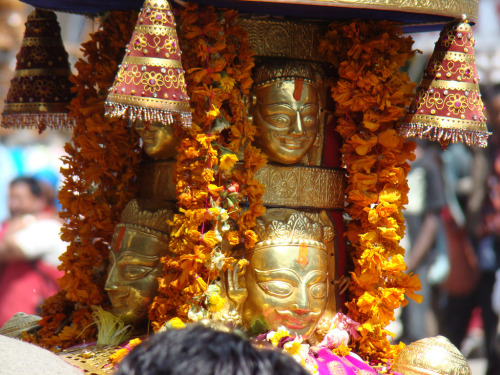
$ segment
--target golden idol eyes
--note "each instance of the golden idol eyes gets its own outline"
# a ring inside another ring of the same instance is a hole
[[[295,120],[294,118],[286,114],[276,114],[264,117],[265,121],[277,128],[283,129],[287,129],[292,125]],[[303,126],[309,128],[315,126],[317,121],[317,117],[312,115],[307,115],[305,116],[301,116],[301,122]]]
[[[309,273],[303,277],[301,277],[294,271],[290,269],[260,270],[254,269],[257,284],[262,290],[266,294],[280,298],[288,298],[298,288],[305,285],[310,295],[314,298],[319,299],[326,297],[326,282],[327,276],[325,272],[316,270]]]
[[[264,282],[258,283],[259,287],[267,294],[281,298],[285,298],[290,296],[295,288],[290,283],[282,281],[268,281]],[[313,285],[309,288],[311,296],[318,299],[324,298],[326,294],[326,282],[320,282]]]
[[[276,127],[281,128],[288,128],[290,125],[291,121],[291,117],[287,115],[281,114],[275,114],[277,115],[273,115],[264,117],[264,120],[268,122]]]
[[[293,291],[293,286],[289,283],[281,281],[268,281],[264,282],[258,283],[259,287],[267,294],[278,297],[284,298],[290,296]]]
[[[155,267],[136,265],[121,265],[120,268],[121,275],[124,279],[133,280],[137,280],[143,278],[149,274],[154,268]]]
[[[326,282],[322,283],[319,283],[312,286],[310,290],[313,297],[318,299],[323,298],[326,296]]]

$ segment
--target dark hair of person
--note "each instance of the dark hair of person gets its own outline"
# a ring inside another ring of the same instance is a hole
[[[307,371],[291,357],[281,352],[268,350],[260,350],[252,346],[250,342],[232,333],[223,332],[198,324],[194,324],[182,329],[175,329],[155,335],[134,349],[121,363],[115,375],[308,375]]]
[[[32,195],[39,198],[43,196],[44,195],[44,191],[42,185],[39,180],[33,177],[23,176],[14,179],[10,182],[9,186],[12,187],[16,185],[20,185],[23,184],[27,185]]]

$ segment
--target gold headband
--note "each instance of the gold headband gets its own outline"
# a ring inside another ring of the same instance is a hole
[[[126,206],[122,213],[120,223],[115,227],[124,227],[143,231],[154,235],[168,238],[172,226],[168,223],[173,219],[174,212],[171,207],[159,207],[157,202],[138,201],[137,199],[132,199]]]

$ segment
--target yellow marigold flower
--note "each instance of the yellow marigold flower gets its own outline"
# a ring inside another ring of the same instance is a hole
[[[219,168],[222,171],[227,171],[231,169],[235,164],[238,160],[238,157],[234,154],[226,154],[221,157],[220,161]]]
[[[273,346],[277,347],[281,339],[290,336],[290,332],[283,326],[280,326],[277,331],[272,331],[267,334],[266,339],[270,341],[273,345]]]
[[[209,304],[208,306],[208,310],[214,312],[216,312],[221,311],[226,301],[223,297],[221,297],[219,293],[211,293],[208,299]]]
[[[244,269],[249,263],[250,262],[246,259],[239,259],[237,263],[239,268],[242,269]]]
[[[246,230],[245,233],[245,245],[249,247],[250,248],[254,247],[256,242],[258,238],[256,234],[253,230]]]
[[[368,292],[366,292],[360,297],[359,298],[357,304],[358,305],[361,312],[367,313],[371,311],[372,310],[377,309],[377,301],[376,297],[372,295]]]
[[[420,290],[421,288],[421,284],[418,275],[409,275],[403,274],[400,278],[400,282],[401,280],[403,285],[404,291],[406,296],[411,299],[418,303],[422,302],[423,298],[421,295],[415,294],[415,292]]]
[[[239,244],[239,236],[237,231],[230,231],[227,235],[227,239],[231,246],[232,244],[233,246]]]
[[[212,107],[210,111],[208,111],[207,116],[208,119],[211,120],[212,120],[218,117],[220,113],[220,110],[216,106],[212,104]]]
[[[402,237],[398,235],[396,229],[394,228],[379,227],[376,229],[378,229],[381,236],[385,238],[390,240],[399,241],[401,238]]]
[[[212,230],[210,230],[204,234],[203,237],[203,242],[211,249],[215,248],[219,243],[219,241],[214,231]]]
[[[404,295],[402,291],[398,288],[386,288],[382,291],[381,304],[385,307],[389,307],[393,310],[399,306],[404,299]]]
[[[381,202],[386,202],[393,203],[399,201],[401,198],[401,192],[398,190],[394,188],[384,188],[380,193],[379,198]]]
[[[379,217],[378,213],[376,209],[372,209],[366,208],[365,211],[368,211],[368,221],[373,224],[377,223]]]
[[[380,279],[378,272],[364,272],[358,275],[354,273],[350,274],[352,275],[353,282],[357,283],[359,287],[362,287],[367,289],[379,283]]]
[[[167,325],[170,327],[168,328],[180,329],[185,327],[186,326],[185,324],[180,318],[176,317],[171,319],[167,322]]]
[[[378,234],[374,231],[369,231],[359,236],[361,241],[365,241],[371,243],[376,243],[374,242],[378,241]]]
[[[337,347],[333,349],[332,350],[333,354],[343,357],[347,355],[351,352],[351,349],[347,346],[343,344],[342,344]]]
[[[403,271],[407,269],[406,265],[404,261],[404,257],[400,254],[395,254],[397,255],[394,255],[388,260],[384,266],[384,268],[388,271],[394,272],[399,271]]]
[[[226,75],[227,76],[222,77],[220,81],[220,84],[223,91],[228,92],[232,90],[236,82],[236,80],[235,79],[231,77]]]

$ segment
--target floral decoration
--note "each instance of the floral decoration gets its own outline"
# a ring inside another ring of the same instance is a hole
[[[130,12],[112,12],[104,19],[101,27],[82,48],[85,60],[81,59],[76,63],[77,75],[70,78],[75,85],[76,96],[71,103],[71,113],[76,119],[76,124],[71,142],[64,147],[68,156],[63,158],[65,165],[61,170],[66,180],[58,195],[63,208],[60,216],[65,220],[61,238],[69,243],[67,250],[60,258],[61,262],[59,269],[65,271],[65,275],[58,281],[62,291],[47,299],[42,307],[42,329],[35,336],[27,338],[47,348],[66,347],[85,341],[93,341],[96,331],[91,315],[91,305],[104,305],[107,299],[104,287],[108,262],[108,250],[114,227],[118,222],[121,211],[137,190],[137,178],[140,153],[138,136],[123,120],[104,118],[104,103],[108,89],[113,82],[118,65],[124,55],[124,48],[130,37],[137,17]]]
[[[285,326],[281,326],[275,331],[270,331],[266,334],[257,337],[257,341],[264,340],[270,342],[274,347],[281,348],[283,352],[291,356],[299,363],[306,368],[311,375],[319,375],[318,367],[313,358],[314,354],[310,354],[311,349],[309,344],[305,343],[301,336],[292,336]]]
[[[342,356],[347,355],[350,351],[349,344],[353,339],[357,339],[359,336],[358,330],[360,323],[354,321],[342,313],[337,313],[332,319],[330,323],[330,330],[325,335],[322,341],[318,346],[330,349],[335,354]]]
[[[216,286],[211,284],[221,272],[235,265],[237,261],[227,255],[228,247],[242,243],[248,248],[254,245],[256,236],[252,229],[256,222],[256,218],[263,213],[262,198],[264,186],[254,179],[255,172],[267,162],[265,156],[251,144],[257,131],[249,122],[245,115],[243,96],[247,94],[252,84],[251,73],[253,59],[246,32],[236,24],[237,12],[232,10],[217,10],[213,7],[202,7],[195,4],[189,4],[176,12],[179,22],[179,39],[183,53],[183,64],[190,102],[193,112],[193,126],[189,129],[179,130],[181,140],[178,150],[174,174],[179,211],[173,221],[170,249],[176,256],[163,258],[165,273],[159,284],[159,293],[151,307],[149,316],[154,329],[158,330],[167,320],[176,317],[186,320],[196,320],[219,312],[224,302]],[[243,268],[245,261],[241,260],[238,265]]]
[[[321,51],[338,71],[339,78],[332,84],[332,96],[335,102],[335,115],[337,119],[337,130],[345,140],[342,147],[343,161],[348,173],[347,202],[346,211],[350,217],[345,233],[350,244],[350,255],[354,264],[350,289],[350,297],[347,303],[348,316],[362,325],[358,328],[359,336],[349,345],[363,358],[373,360],[385,360],[393,358],[403,345],[391,345],[386,337],[392,333],[385,328],[394,317],[394,309],[407,303],[406,297],[421,301],[421,296],[414,294],[421,287],[417,275],[405,274],[404,249],[398,244],[405,230],[402,208],[407,202],[408,187],[406,177],[410,167],[406,160],[413,160],[414,142],[407,142],[397,134],[396,128],[412,98],[413,85],[406,74],[399,71],[413,54],[411,37],[403,37],[400,28],[387,21],[354,21],[349,23],[332,22],[320,45]]]

